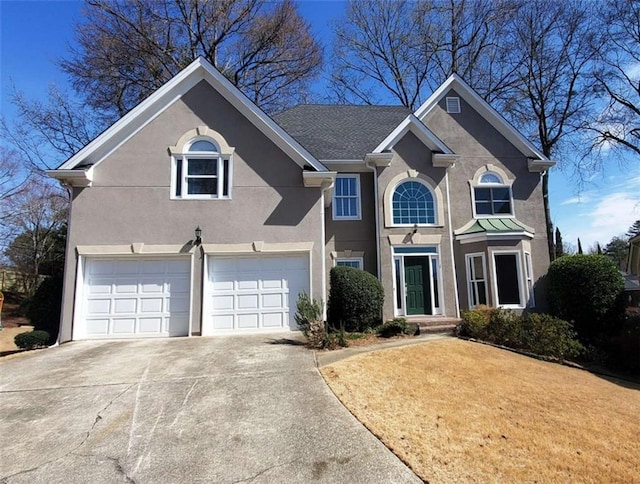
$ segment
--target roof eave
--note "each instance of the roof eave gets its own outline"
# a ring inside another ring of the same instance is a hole
[[[93,180],[93,167],[88,168],[90,169],[84,170],[62,169],[50,170],[46,170],[47,175],[62,182],[74,187],[91,187]]]
[[[115,149],[127,140],[200,81],[205,80],[295,162],[303,168],[306,164],[319,172],[330,171],[270,118],[205,59],[199,57],[188,66],[148,97],[58,168],[63,170],[72,169],[81,163],[97,165]]]

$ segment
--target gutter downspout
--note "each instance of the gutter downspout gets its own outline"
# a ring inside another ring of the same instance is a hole
[[[321,263],[322,271],[322,296],[323,320],[327,321],[327,302],[323,299],[328,299],[327,292],[326,256],[326,231],[325,208],[325,193],[333,188],[336,181],[332,181],[327,185],[323,183],[321,187],[321,237],[322,259]]]
[[[449,169],[448,167],[445,172],[445,180],[447,196],[447,214],[450,245],[450,249],[452,264],[452,272],[454,284],[455,305],[456,311],[456,318],[460,319],[460,309],[458,285],[454,249],[454,243],[451,216],[450,191],[448,175]]]
[[[374,185],[374,201],[375,223],[375,232],[377,265],[377,269],[376,273],[379,280],[381,279],[381,264],[380,241],[379,199],[378,198],[379,194],[377,176],[377,168],[375,163],[370,162],[366,162],[365,165],[366,166],[373,171]]]

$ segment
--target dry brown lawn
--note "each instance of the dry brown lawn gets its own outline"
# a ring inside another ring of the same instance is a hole
[[[581,370],[540,361],[485,345],[451,339],[367,353],[324,367],[321,371],[332,390],[351,412],[424,480],[435,483],[468,482],[612,482],[629,483],[640,482],[640,385],[610,381]]]

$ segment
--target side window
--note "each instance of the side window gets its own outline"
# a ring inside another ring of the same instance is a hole
[[[473,308],[479,305],[487,305],[487,299],[486,268],[485,258],[484,254],[481,253],[477,254],[466,254],[467,278],[467,283],[469,299],[469,307]]]
[[[355,174],[353,175],[339,175],[336,177],[333,200],[333,220],[361,220],[360,179],[359,175]]]
[[[223,155],[214,141],[207,139],[196,139],[187,143],[182,153],[174,155],[174,171],[172,183],[173,198],[190,199],[231,199],[230,193],[231,159],[230,155]]]
[[[477,217],[488,216],[513,215],[511,188],[503,182],[502,178],[497,173],[488,172],[481,175],[478,185],[474,187],[474,212]]]

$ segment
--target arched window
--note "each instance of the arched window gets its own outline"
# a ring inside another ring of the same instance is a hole
[[[393,192],[392,199],[393,224],[404,225],[411,225],[436,224],[435,208],[436,210],[433,194],[427,186],[419,181],[414,180],[410,180],[399,184]]]
[[[513,215],[511,198],[511,187],[505,184],[501,176],[493,172],[486,172],[481,175],[478,181],[478,185],[474,188],[475,210],[476,216],[496,216]]]
[[[230,171],[230,157],[222,154],[216,142],[206,137],[200,137],[189,140],[184,146],[183,153],[175,155],[175,198],[230,198],[229,187]]]

